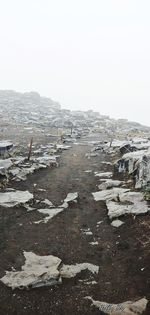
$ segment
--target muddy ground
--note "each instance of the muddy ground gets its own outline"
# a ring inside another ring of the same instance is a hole
[[[84,155],[92,149],[89,144],[82,146],[82,141],[77,145],[73,145],[71,149],[62,153],[58,168],[50,168],[38,171],[29,177],[26,182],[13,183],[13,187],[34,192],[36,198],[49,198],[55,205],[59,205],[69,192],[79,192],[78,202],[70,204],[69,208],[50,220],[47,224],[34,224],[34,222],[42,219],[43,215],[36,211],[28,212],[22,207],[18,208],[0,209],[0,277],[13,267],[19,270],[24,263],[23,250],[32,251],[39,255],[55,255],[62,259],[62,263],[69,264],[88,262],[100,266],[98,275],[92,275],[86,270],[73,279],[63,280],[62,284],[51,287],[46,287],[28,290],[12,290],[0,282],[0,315],[32,315],[36,314],[47,315],[81,315],[86,314],[91,315],[104,314],[97,309],[90,306],[91,302],[83,298],[90,295],[95,300],[117,303],[129,300],[134,300],[145,296],[150,302],[150,270],[149,266],[150,260],[150,215],[148,214],[136,217],[128,216],[121,218],[126,223],[118,228],[112,227],[108,218],[105,203],[101,202],[95,202],[91,193],[98,190],[99,178],[94,176],[94,171],[111,171],[112,166],[99,163],[103,161],[111,161],[111,157],[101,152],[99,156],[88,158]],[[82,229],[90,228],[94,235],[84,235]],[[97,284],[86,284],[85,279],[96,280]],[[89,245],[93,241],[98,241],[98,245]],[[150,314],[150,303],[145,314]],[[37,190],[39,188],[46,189],[46,192]],[[85,170],[93,170],[86,174]],[[97,226],[98,221],[103,222]]]

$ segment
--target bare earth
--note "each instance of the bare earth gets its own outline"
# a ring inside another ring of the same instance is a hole
[[[108,218],[105,203],[94,201],[92,193],[98,190],[99,179],[94,176],[94,171],[111,171],[112,166],[100,164],[100,161],[110,161],[110,157],[102,153],[97,157],[88,158],[84,155],[91,150],[90,145],[75,145],[68,151],[62,153],[59,167],[39,171],[28,177],[27,181],[13,184],[13,187],[34,192],[36,198],[49,198],[57,207],[69,192],[79,192],[78,202],[70,204],[69,208],[51,219],[48,223],[33,224],[44,216],[36,211],[28,212],[22,207],[18,208],[0,209],[0,277],[13,267],[19,270],[24,263],[23,250],[33,252],[39,255],[55,255],[62,259],[63,264],[71,264],[88,262],[100,266],[99,274],[93,276],[86,270],[72,279],[64,280],[60,285],[27,290],[12,290],[0,282],[0,315],[21,315],[28,314],[55,315],[104,314],[97,309],[90,306],[91,302],[83,298],[89,295],[95,300],[117,303],[129,300],[134,300],[145,296],[150,302],[150,254],[149,250],[150,242],[150,214],[139,216],[135,219],[131,216],[120,218],[126,223],[118,228],[112,227]],[[89,228],[94,235],[83,234],[82,229]],[[98,282],[94,284],[86,284],[85,279]],[[150,303],[145,314],[150,314]],[[98,245],[90,245],[94,241],[98,241]],[[46,189],[46,192],[37,190],[39,188]],[[92,170],[92,173],[86,173],[85,170]],[[98,225],[98,221],[103,221]],[[37,186],[33,187],[35,182]]]

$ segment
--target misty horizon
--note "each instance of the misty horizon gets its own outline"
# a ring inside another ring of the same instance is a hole
[[[72,111],[78,111],[85,112],[91,110],[93,110],[95,112],[99,112],[100,115],[109,116],[110,120],[111,119],[119,120],[117,119],[128,120],[130,122],[136,122],[141,124],[141,125],[149,127],[150,126],[145,124],[145,125],[140,122],[142,121],[132,120],[131,120],[127,117],[119,116],[121,117],[114,117],[109,115],[111,114],[103,112],[102,112],[97,109],[98,110],[91,108],[93,107],[89,107],[91,106],[82,109],[80,108],[70,108],[69,106],[65,106],[64,104],[64,106],[58,101],[60,100],[54,99],[51,97],[46,95],[42,95],[37,91],[20,91],[9,89],[11,90],[0,90],[0,92],[3,91],[10,91],[12,92],[24,94],[29,93],[37,93],[41,96],[40,97],[48,98],[57,103],[60,104],[61,108],[64,109]]]
[[[142,3],[138,0],[128,0],[124,2],[117,0],[110,0],[106,2],[85,0],[72,3],[68,0],[51,2],[47,0],[42,1],[28,0],[24,2],[6,0],[1,6],[0,17],[0,36],[1,40],[0,61],[0,89],[10,89],[22,92],[31,91],[36,91],[59,102],[63,108],[74,110],[87,110],[92,109],[110,117],[126,119],[150,126],[149,120],[150,106],[150,80],[149,76],[150,68],[150,45],[148,40],[150,28],[149,14],[150,4],[147,0]]]

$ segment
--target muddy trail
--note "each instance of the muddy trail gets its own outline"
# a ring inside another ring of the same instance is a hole
[[[90,301],[84,298],[89,296],[96,300],[117,303],[146,297],[150,302],[150,271],[149,267],[150,259],[149,249],[150,241],[150,218],[149,214],[139,216],[135,218],[131,216],[123,216],[124,224],[118,228],[113,227],[107,215],[107,210],[104,202],[95,202],[92,193],[98,190],[99,179],[93,173],[97,171],[111,171],[113,166],[100,163],[111,161],[109,156],[102,152],[97,156],[89,159],[85,156],[91,149],[91,145],[79,143],[78,145],[74,144],[70,150],[62,153],[58,167],[41,170],[28,177],[25,182],[14,183],[12,187],[23,190],[28,190],[34,193],[35,199],[48,198],[55,206],[59,206],[69,192],[78,192],[79,197],[76,203],[70,203],[69,207],[46,223],[34,224],[34,222],[42,219],[43,215],[36,211],[27,212],[23,207],[0,209],[0,277],[4,276],[6,270],[14,269],[19,270],[24,263],[23,251],[31,251],[38,255],[53,255],[58,257],[66,264],[72,264],[88,262],[99,266],[99,273],[94,275],[86,270],[71,279],[63,279],[63,283],[52,287],[45,287],[27,290],[12,290],[0,282],[0,315],[27,315],[42,314],[63,315],[104,314],[90,304]],[[150,314],[150,305],[148,305],[147,310],[144,314]],[[91,233],[84,233],[88,228]]]

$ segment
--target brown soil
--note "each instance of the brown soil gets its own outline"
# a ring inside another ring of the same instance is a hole
[[[32,251],[39,255],[48,255],[52,254],[61,258],[63,263],[70,264],[89,262],[100,266],[100,268],[98,276],[91,276],[91,274],[85,271],[73,279],[63,280],[62,284],[51,287],[46,287],[21,291],[17,289],[13,291],[0,282],[0,315],[32,315],[36,314],[47,315],[80,315],[86,314],[90,315],[103,314],[97,309],[90,306],[90,302],[83,297],[90,296],[96,300],[114,303],[122,302],[128,300],[134,300],[146,296],[150,301],[150,270],[149,266],[150,260],[150,214],[138,216],[135,220],[133,216],[126,216],[121,219],[126,223],[119,228],[112,227],[108,218],[105,203],[101,202],[95,202],[91,193],[97,190],[99,179],[94,176],[94,171],[111,171],[112,166],[99,163],[102,161],[110,161],[110,157],[101,152],[99,156],[88,158],[84,155],[91,150],[91,146],[79,144],[81,145],[75,145],[68,151],[63,152],[60,159],[60,164],[58,168],[50,168],[45,170],[41,170],[28,177],[28,180],[24,182],[14,183],[13,187],[24,190],[27,189],[35,194],[36,199],[49,198],[55,205],[59,205],[69,192],[79,192],[79,197],[78,202],[70,204],[69,208],[55,217],[46,224],[40,224],[36,225],[32,223],[41,219],[44,216],[36,211],[28,212],[22,207],[5,209],[0,208],[0,277],[4,275],[6,270],[11,270],[12,266],[19,271],[24,262],[23,250]],[[93,236],[84,235],[81,229],[90,228],[93,233]],[[96,280],[97,284],[89,285],[82,281],[86,279]],[[97,246],[90,245],[90,241],[99,241]],[[149,304],[145,315],[150,313],[150,306]],[[46,189],[46,192],[39,192],[38,188]],[[103,221],[98,228],[96,222]],[[86,173],[85,170],[92,170],[92,173]]]

